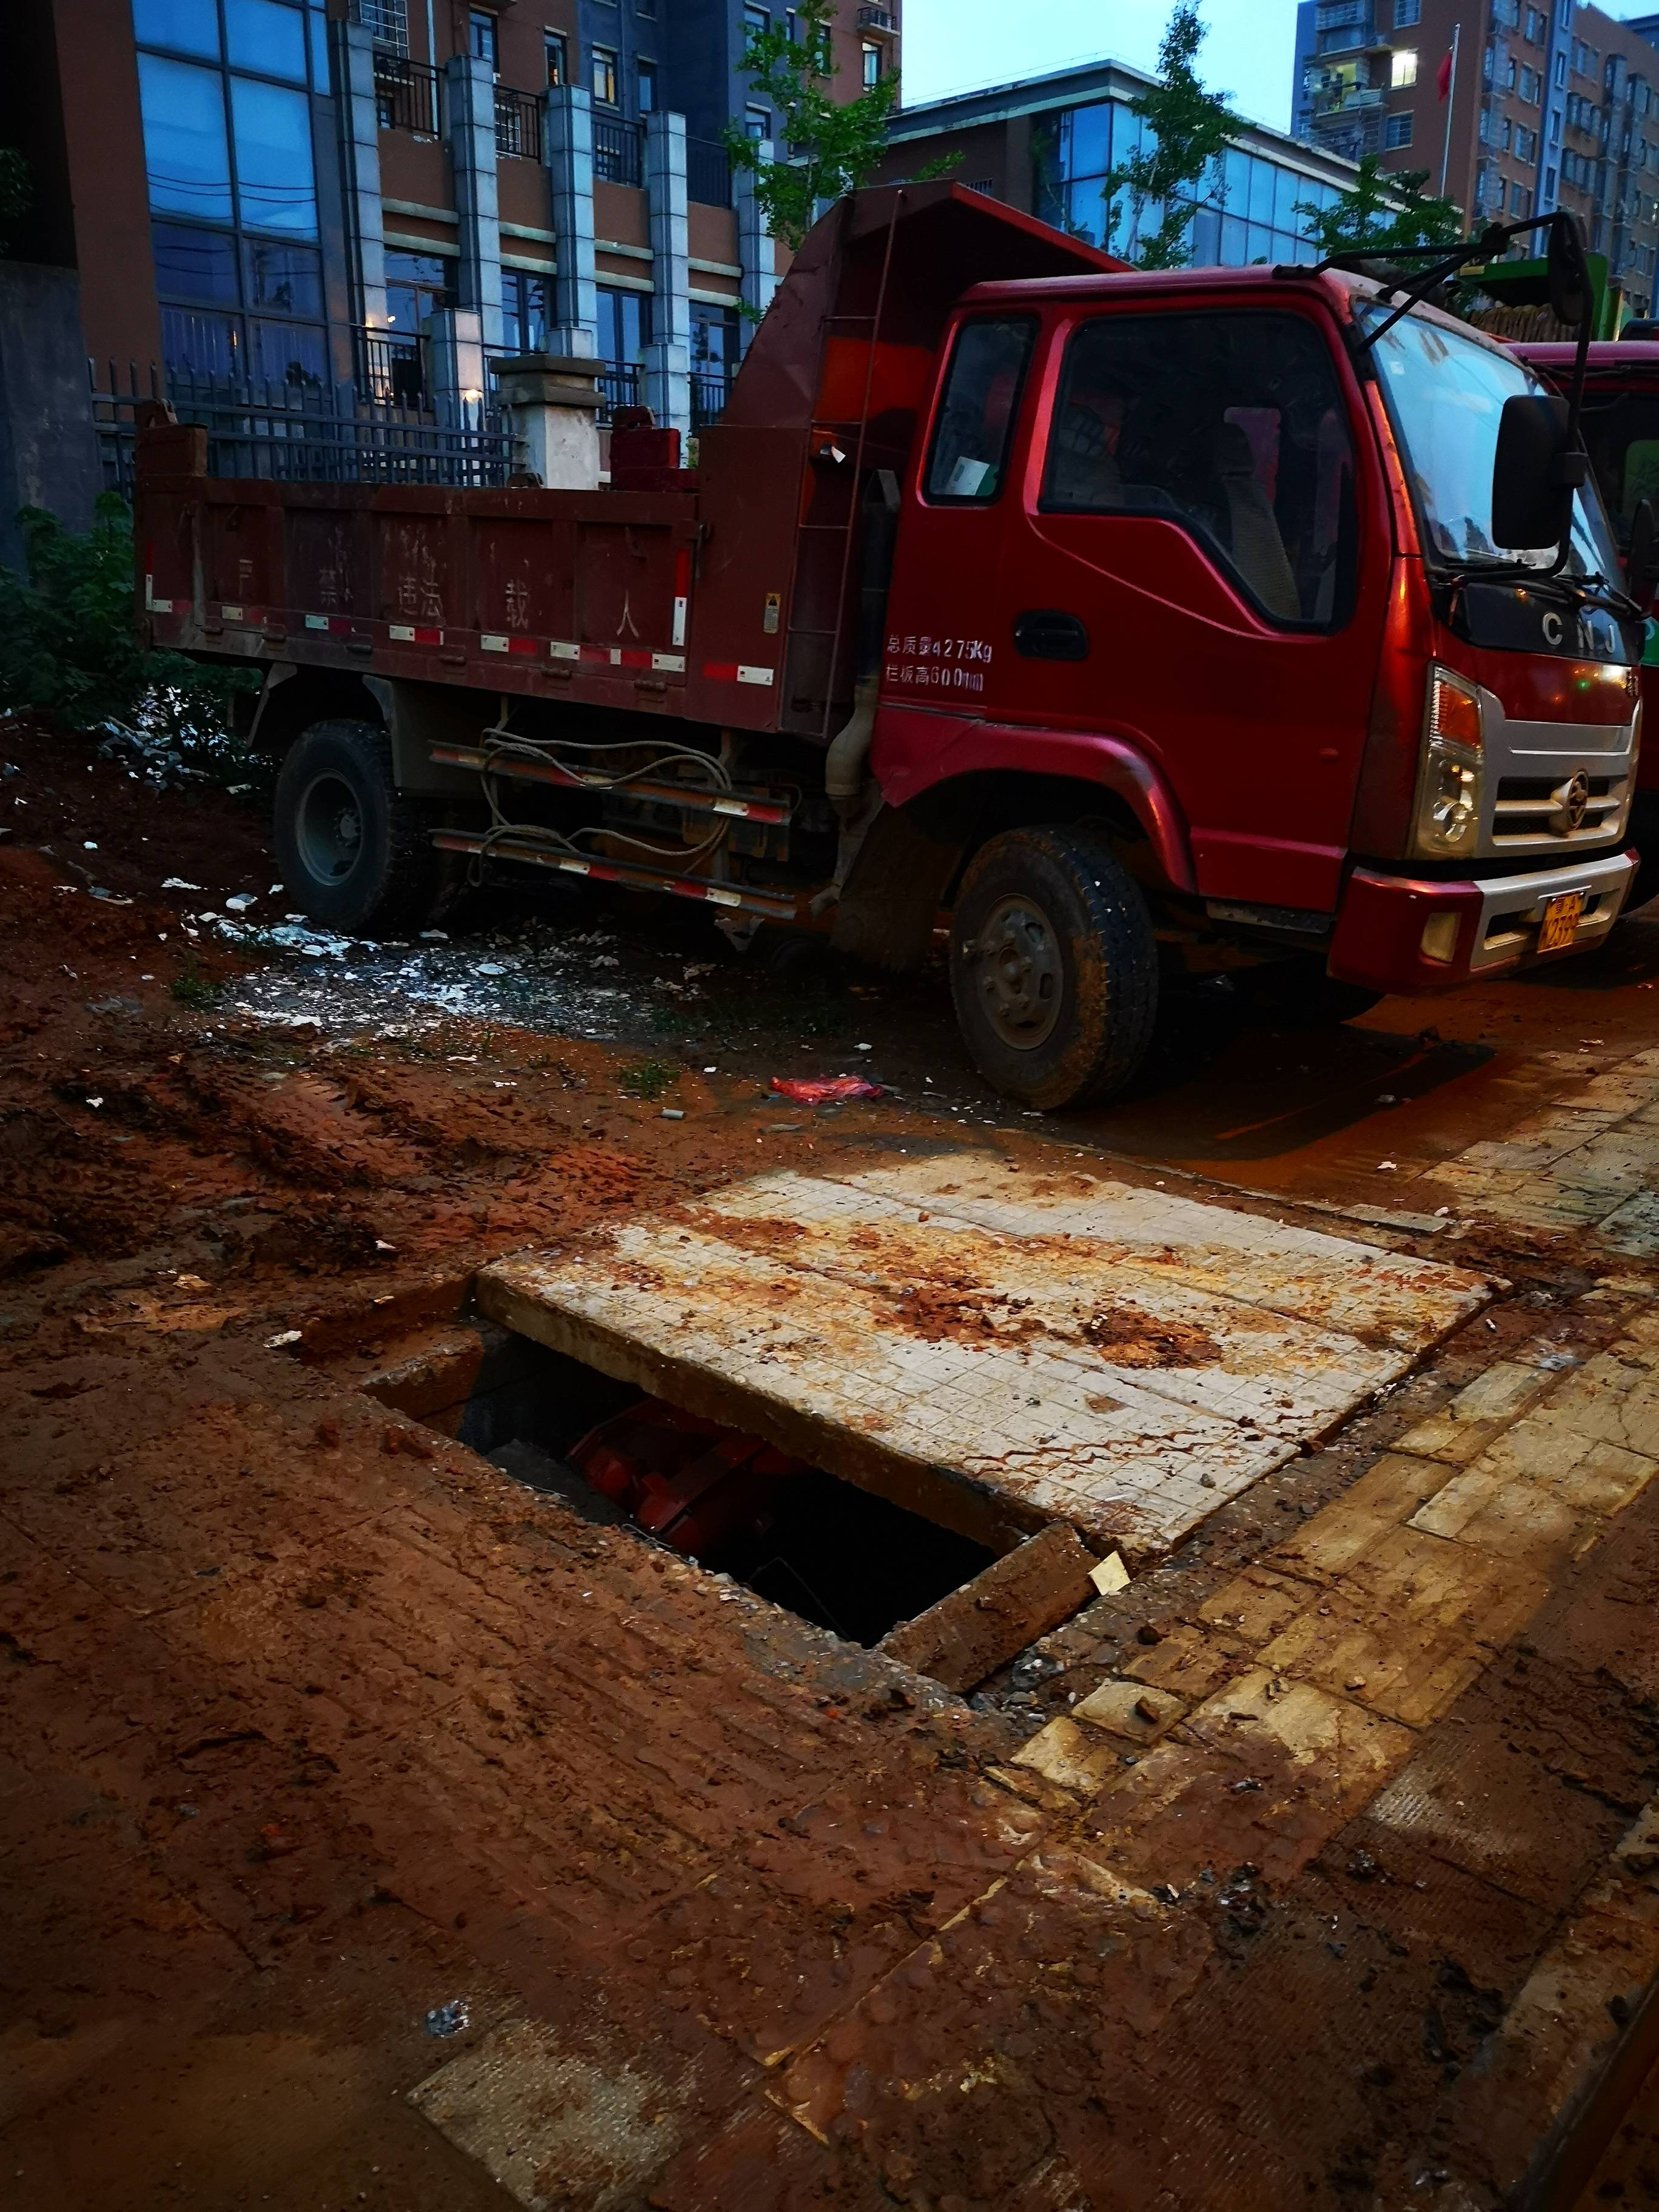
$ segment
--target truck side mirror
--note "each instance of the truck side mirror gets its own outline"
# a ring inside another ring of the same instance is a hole
[[[1568,401],[1556,395],[1516,394],[1506,400],[1502,409],[1494,463],[1492,507],[1493,540],[1498,546],[1516,550],[1536,550],[1559,547],[1571,526],[1572,484],[1564,480],[1570,416]]]
[[[1558,216],[1550,226],[1547,251],[1547,274],[1551,308],[1560,323],[1576,332],[1590,312],[1590,287],[1582,234],[1576,217],[1565,212]]]
[[[1627,592],[1645,611],[1651,607],[1656,590],[1659,590],[1659,510],[1651,496],[1641,499],[1633,515],[1626,566]]]

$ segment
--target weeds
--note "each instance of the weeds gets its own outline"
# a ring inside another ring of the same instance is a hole
[[[222,987],[202,973],[192,960],[169,986],[171,994],[175,1000],[193,1009],[203,1010],[216,1005],[221,997]]]
[[[668,1064],[655,1060],[646,1060],[633,1065],[623,1071],[619,1079],[620,1088],[625,1096],[647,1102],[654,1102],[662,1097],[678,1078],[678,1071]]]

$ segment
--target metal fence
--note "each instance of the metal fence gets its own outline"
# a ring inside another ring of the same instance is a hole
[[[357,333],[358,383],[362,398],[371,404],[418,410],[425,408],[429,401],[422,343],[417,338],[389,335],[380,331],[366,331]]]
[[[376,48],[374,58],[374,76],[378,122],[381,129],[398,129],[432,137],[441,136],[440,76],[437,69],[386,49]]]
[[[498,157],[515,156],[538,161],[543,157],[542,102],[534,94],[498,87],[495,94],[495,143]]]
[[[145,401],[167,400],[180,422],[203,426],[208,432],[208,472],[212,477],[300,482],[422,484],[465,489],[504,484],[512,469],[511,439],[489,402],[457,403],[459,420],[441,422],[433,412],[349,394],[343,402],[323,387],[191,379],[175,372],[163,379],[153,367],[145,383],[131,363],[123,385],[112,362],[102,388],[90,362],[92,408],[107,487],[131,499],[137,414]]]
[[[637,188],[642,180],[643,125],[623,118],[594,115],[592,125],[594,173],[598,179]]]
[[[688,199],[704,204],[727,208],[732,204],[732,161],[727,148],[721,143],[687,137],[686,146]]]

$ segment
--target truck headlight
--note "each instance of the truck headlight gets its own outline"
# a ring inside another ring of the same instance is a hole
[[[1454,857],[1473,852],[1478,842],[1483,807],[1485,768],[1480,699],[1475,687],[1438,665],[1430,670],[1422,760],[1419,772],[1414,836],[1415,851],[1425,857]]]

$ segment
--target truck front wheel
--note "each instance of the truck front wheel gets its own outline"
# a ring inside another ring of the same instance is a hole
[[[951,949],[951,991],[959,1029],[975,1064],[998,1091],[1034,1107],[1049,1110],[1107,1097],[1129,1083],[1146,1056],[1158,1011],[1158,968],[1152,925],[1142,892],[1103,842],[1065,827],[1008,831],[988,842],[969,864],[953,910]]]
[[[309,918],[325,927],[364,935],[392,934],[424,926],[437,910],[446,883],[446,858],[431,843],[432,817],[428,806],[398,792],[393,779],[390,742],[382,728],[363,720],[331,720],[314,724],[290,749],[278,775],[272,812],[275,846],[285,888]]]

